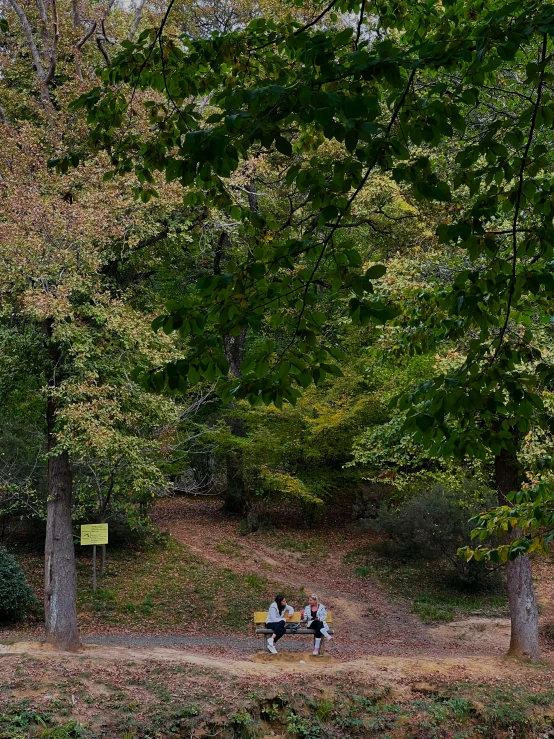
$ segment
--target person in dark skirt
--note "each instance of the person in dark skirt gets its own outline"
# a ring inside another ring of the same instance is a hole
[[[314,645],[313,655],[318,655],[322,637],[329,641],[333,637],[328,634],[329,628],[326,622],[327,615],[327,611],[324,605],[319,602],[316,593],[309,596],[309,603],[304,609],[304,619],[307,623],[307,628],[314,631],[315,640]]]
[[[275,601],[270,605],[267,618],[266,627],[273,631],[273,636],[267,640],[267,648],[273,654],[277,653],[275,643],[284,635],[286,628],[286,624],[290,619],[294,612],[292,606],[288,605],[284,595],[280,594],[275,596]]]

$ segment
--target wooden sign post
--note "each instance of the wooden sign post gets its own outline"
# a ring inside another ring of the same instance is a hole
[[[104,545],[108,543],[108,523],[102,523],[100,524],[95,524],[81,525],[81,545],[93,545],[93,592],[96,592],[97,587],[96,564],[96,545]]]

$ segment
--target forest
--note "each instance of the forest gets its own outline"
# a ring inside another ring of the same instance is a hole
[[[458,739],[554,736],[554,549],[554,3],[550,0],[99,0],[0,0],[0,739],[159,739],[164,737]],[[269,628],[277,592],[297,611],[326,604],[332,631],[314,636]],[[108,542],[87,547],[81,526],[108,525]]]

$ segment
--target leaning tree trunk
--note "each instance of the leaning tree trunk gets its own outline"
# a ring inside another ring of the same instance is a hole
[[[511,622],[511,635],[509,655],[535,662],[539,661],[538,620],[538,612],[533,583],[529,556],[520,554],[514,561],[506,563],[506,572]],[[499,501],[500,505],[507,505],[507,494],[519,489],[519,467],[516,455],[503,450],[501,454],[495,458],[495,478]],[[512,532],[512,538],[516,538],[520,532]]]
[[[72,526],[72,478],[69,457],[67,451],[56,450],[57,443],[55,433],[56,401],[50,397],[47,402],[47,424],[49,457],[48,464],[48,495],[45,552],[45,575],[44,598],[46,641],[57,649],[67,651],[77,651],[80,645],[77,621],[76,602],[76,590],[77,578]],[[49,353],[54,362],[55,371],[60,368],[60,356],[58,348],[54,345],[49,345]],[[51,340],[51,324],[47,321],[45,328],[47,336]],[[51,386],[55,386],[56,382],[54,373]]]

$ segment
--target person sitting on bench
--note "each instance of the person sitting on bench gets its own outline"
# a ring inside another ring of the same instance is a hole
[[[294,608],[288,604],[284,595],[280,594],[275,596],[275,601],[270,605],[266,625],[266,627],[273,631],[273,635],[267,641],[267,648],[271,653],[276,654],[275,644],[284,634],[286,630],[286,624],[290,619],[294,612]]]
[[[307,628],[314,631],[314,646],[313,655],[318,655],[322,637],[329,641],[333,637],[328,633],[329,628],[326,622],[327,614],[325,606],[318,602],[318,598],[316,594],[309,595],[309,602],[304,611],[304,618],[307,622]]]

